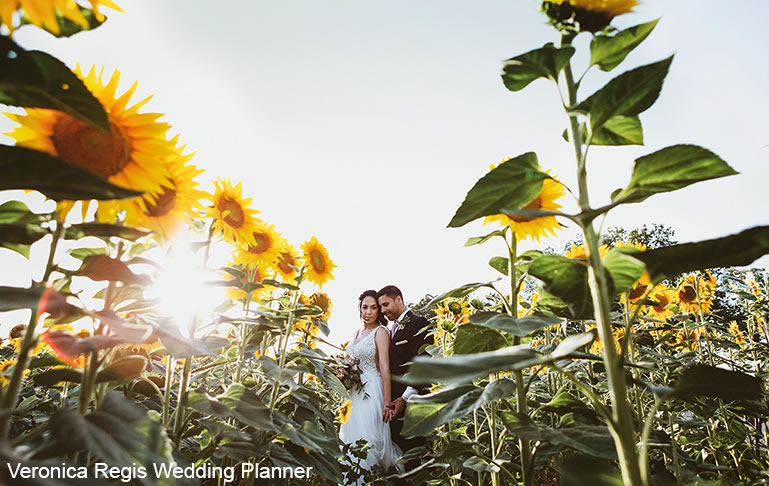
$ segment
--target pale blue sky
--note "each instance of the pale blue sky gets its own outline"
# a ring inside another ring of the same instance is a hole
[[[571,148],[559,137],[566,124],[553,84],[539,80],[520,93],[507,92],[499,78],[502,61],[559,37],[545,22],[536,1],[341,1],[229,2],[225,8],[201,1],[122,1],[126,14],[113,14],[102,28],[67,39],[55,39],[30,27],[19,30],[16,40],[25,47],[47,50],[71,65],[104,65],[122,70],[122,90],[139,79],[136,99],[155,94],[145,110],[162,112],[206,172],[204,181],[219,175],[242,181],[257,210],[296,246],[314,234],[327,246],[337,266],[336,279],[324,288],[335,302],[332,340],[343,342],[357,325],[357,296],[362,290],[392,283],[401,286],[408,300],[418,300],[425,292],[436,293],[470,282],[496,278],[486,261],[503,250],[498,243],[463,249],[465,239],[491,231],[475,222],[461,229],[444,229],[469,188],[487,172],[489,164],[528,151],[537,151],[543,166],[574,188],[575,172]],[[581,98],[626,69],[676,55],[658,103],[641,116],[645,131],[646,147],[594,149],[589,166],[593,204],[599,205],[628,181],[634,158],[677,142],[705,145],[742,174],[651,198],[642,204],[618,208],[606,223],[631,227],[657,222],[674,227],[681,242],[730,234],[755,225],[768,224],[769,100],[765,88],[769,67],[762,38],[769,9],[767,2],[663,1],[648,2],[614,24],[628,26],[663,17],[652,36],[611,75],[591,71],[581,92]],[[559,248],[577,234],[572,227],[542,245]],[[9,283],[17,270],[4,270],[0,283]],[[577,43],[584,47],[590,38],[581,35]],[[575,63],[585,65],[585,49]],[[4,133],[12,124],[0,121]],[[526,241],[522,249],[537,247]]]

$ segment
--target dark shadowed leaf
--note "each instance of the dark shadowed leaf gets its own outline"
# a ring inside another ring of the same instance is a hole
[[[28,258],[29,256],[29,246],[31,245],[50,232],[34,224],[16,223],[11,224],[0,224],[0,247],[6,248],[17,252]]]
[[[696,145],[681,144],[664,148],[656,152],[636,159],[630,183],[625,189],[616,191],[612,196],[613,201],[639,202],[654,194],[673,191],[698,182],[738,174],[727,163],[712,152]]]
[[[618,32],[611,36],[603,35],[595,35],[590,43],[591,55],[590,65],[599,65],[601,70],[609,72],[622,62],[628,54],[642,42],[649,35],[656,25],[659,19],[650,22],[635,26]]]
[[[247,425],[264,430],[274,430],[269,410],[261,401],[255,393],[247,389],[242,384],[236,383],[228,388],[226,392],[216,397],[211,396],[203,390],[193,390],[188,393],[188,405],[195,410],[224,419],[234,418]]]
[[[0,190],[17,189],[36,190],[55,200],[106,200],[139,197],[142,193],[131,190],[115,185],[93,172],[89,170],[43,152],[23,147],[0,145],[0,172],[4,173],[0,181]]]
[[[138,275],[131,271],[127,263],[110,257],[106,255],[95,254],[85,257],[81,266],[73,275],[85,276],[95,281],[119,281],[127,284],[148,285],[152,280],[147,276],[143,275]]]
[[[492,312],[479,312],[470,316],[469,320],[472,323],[490,327],[520,337],[525,337],[533,332],[561,322],[560,318],[554,316],[542,314],[531,315],[516,319],[507,314]]]
[[[555,47],[551,42],[544,46],[507,60],[503,66],[502,78],[505,85],[510,91],[519,91],[538,78],[546,78],[557,81],[559,75],[571,58],[575,51],[572,46],[560,47]]]
[[[492,351],[505,347],[508,343],[504,336],[498,331],[489,327],[467,323],[458,326],[453,347],[454,353],[458,355]]]
[[[536,153],[529,152],[503,162],[477,181],[467,194],[463,202],[448,225],[450,227],[460,227],[480,217],[498,214],[504,209],[520,209],[533,200],[541,191],[543,180],[549,176],[539,170],[539,165]]]
[[[769,226],[762,226],[752,228],[736,234],[720,238],[693,243],[674,245],[638,253],[632,253],[633,257],[644,262],[652,282],[656,283],[688,271],[717,267],[743,266],[748,265],[761,256],[769,253]]]
[[[37,307],[45,289],[41,287],[22,288],[12,287],[0,287],[0,312],[26,308],[33,309]]]
[[[92,236],[103,239],[108,239],[111,237],[118,237],[125,240],[134,241],[142,237],[149,235],[150,231],[115,224],[99,223],[82,223],[73,225],[67,228],[64,233],[64,238],[69,239],[80,239],[88,236]]]
[[[147,366],[148,362],[147,357],[137,355],[125,356],[114,361],[107,367],[98,373],[96,379],[96,383],[114,381],[133,378],[140,376]]]
[[[667,59],[628,71],[613,79],[605,86],[577,106],[576,110],[588,113],[592,131],[595,132],[600,128],[610,119],[617,116],[632,116],[637,115],[651,107],[658,97],[673,58],[672,56]]]
[[[70,368],[53,368],[51,369],[45,370],[34,376],[33,380],[37,386],[54,386],[61,382],[82,383],[83,374],[81,370]]]
[[[620,473],[615,464],[607,460],[597,460],[588,456],[576,455],[571,455],[563,458],[557,467],[560,478],[559,486],[623,486],[623,481]]]
[[[673,389],[673,398],[688,399],[699,397],[706,397],[719,398],[726,401],[739,400],[756,400],[761,396],[763,387],[762,380],[756,377],[740,372],[728,370],[702,364],[695,364],[685,369],[681,374]]]
[[[0,37],[0,103],[12,106],[46,108],[62,111],[75,118],[110,132],[110,125],[105,110],[80,79],[63,62],[44,52],[38,51],[26,51],[7,37]]]
[[[425,435],[432,434],[441,425],[455,419],[461,418],[487,403],[510,396],[515,389],[515,383],[508,379],[501,379],[489,383],[483,390],[473,385],[465,385],[424,396],[416,396],[410,397],[404,421],[403,434],[410,436]]]

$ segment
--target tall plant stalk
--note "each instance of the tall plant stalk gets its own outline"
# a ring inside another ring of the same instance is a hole
[[[609,427],[616,447],[624,483],[629,486],[644,486],[648,483],[641,475],[636,447],[636,435],[633,424],[631,409],[627,401],[627,387],[624,371],[616,348],[612,345],[613,341],[610,313],[609,296],[606,272],[601,262],[599,250],[599,240],[591,218],[580,222],[583,232],[588,260],[588,279],[599,337],[603,343],[603,357],[612,405],[612,420]],[[577,114],[568,110],[570,140],[572,141],[577,162],[578,200],[583,215],[591,211],[587,181],[586,159],[591,137],[589,134],[584,147],[582,141]],[[566,65],[564,71],[568,97],[568,107],[577,106],[577,88],[569,61]],[[562,38],[562,46],[570,45],[575,34],[565,34]]]

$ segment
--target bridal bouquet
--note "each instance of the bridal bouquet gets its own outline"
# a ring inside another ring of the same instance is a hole
[[[359,391],[363,391],[363,384],[361,380],[360,360],[345,354],[332,355],[336,362],[330,365],[332,370],[345,387],[348,392]]]

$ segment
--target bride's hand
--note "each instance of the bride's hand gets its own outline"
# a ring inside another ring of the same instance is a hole
[[[392,402],[385,402],[383,406],[382,417],[384,422],[388,422],[391,420],[393,411],[393,407]]]

